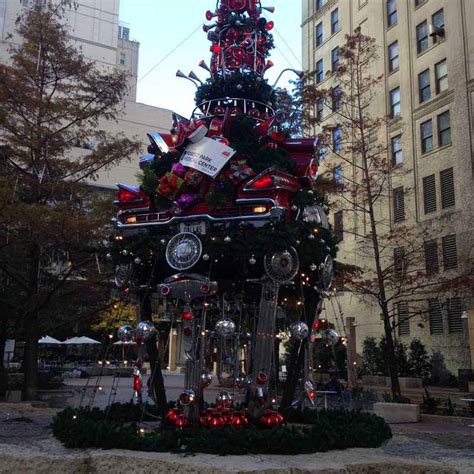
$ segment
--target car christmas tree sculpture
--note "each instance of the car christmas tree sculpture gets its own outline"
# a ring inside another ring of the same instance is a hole
[[[267,58],[273,46],[273,23],[262,16],[264,10],[274,12],[273,7],[263,7],[259,0],[219,0],[215,12],[208,11],[205,18],[213,24],[203,26],[211,43],[211,64],[199,63],[211,76],[197,88],[195,109],[189,121],[176,116],[170,134],[149,134],[148,154],[140,159],[141,186],[118,185],[115,249],[117,286],[127,295],[133,293],[142,306],[143,319],[152,319],[149,301],[151,297],[174,302],[175,319],[186,358],[185,387],[179,400],[181,407],[168,413],[165,421],[179,427],[200,423],[215,426],[224,424],[245,425],[250,421],[274,427],[283,420],[269,394],[275,370],[275,342],[278,308],[282,309],[282,301],[293,298],[300,321],[289,330],[295,340],[284,397],[294,399],[298,379],[302,379],[300,390],[311,402],[312,382],[302,355],[307,349],[312,332],[321,330],[318,321],[322,299],[332,283],[332,258],[335,254],[335,241],[329,229],[324,200],[318,190],[317,144],[315,139],[288,137],[280,127],[277,95],[264,76],[273,63]],[[245,391],[247,410],[235,413],[231,411],[232,398],[227,391],[219,394],[216,411],[203,411],[203,392],[210,382],[209,355],[215,345],[227,348],[217,352],[217,367],[227,366],[227,385]],[[138,340],[147,341],[154,337],[154,330],[142,331],[137,332]],[[247,289],[257,285],[262,288],[260,293]],[[249,318],[243,317],[251,306],[254,310]],[[240,314],[237,324],[230,316]]]

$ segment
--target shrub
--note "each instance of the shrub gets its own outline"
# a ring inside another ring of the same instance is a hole
[[[217,429],[200,428],[196,430],[171,430],[140,434],[136,424],[137,409],[133,409],[127,422],[121,415],[131,408],[129,403],[125,406],[115,405],[113,409],[118,418],[113,417],[104,411],[96,409],[90,411],[67,409],[57,414],[53,421],[53,434],[68,448],[81,448],[122,449],[163,452],[173,452],[204,453],[224,455],[263,454],[302,454],[357,447],[378,447],[392,436],[390,428],[383,419],[371,414],[354,411],[337,410],[319,411],[312,410],[292,411],[288,414],[288,421],[298,423],[304,426],[285,426],[274,429],[259,429],[254,426],[241,430],[235,430],[229,427]]]

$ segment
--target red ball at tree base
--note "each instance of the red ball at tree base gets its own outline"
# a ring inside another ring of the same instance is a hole
[[[189,311],[185,311],[182,316],[184,320],[191,320],[193,316],[191,312]]]

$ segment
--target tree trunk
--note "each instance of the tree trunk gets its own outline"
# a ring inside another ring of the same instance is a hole
[[[8,380],[7,371],[4,365],[4,357],[6,340],[7,338],[6,325],[3,320],[0,324],[0,398],[4,397],[7,391],[7,384]]]
[[[161,366],[161,360],[157,344],[157,338],[155,337],[146,342],[146,349],[149,357],[151,372],[149,382],[149,389],[155,402],[159,409],[161,414],[165,416],[166,410],[167,400],[162,371]],[[143,298],[141,298],[142,303],[141,304],[140,311],[142,320],[152,321],[152,317],[151,298],[147,295]]]
[[[387,363],[389,376],[391,381],[391,390],[393,400],[401,396],[401,392],[399,380],[398,375],[398,371],[397,362],[395,358],[394,341],[393,342],[392,329],[390,323],[390,318],[389,314],[388,309],[385,304],[383,310],[384,326],[385,332],[385,336],[388,353],[387,355],[388,357]]]
[[[38,334],[36,321],[28,319],[28,324],[25,341],[25,348],[23,362],[24,381],[22,398],[24,401],[37,399],[38,381]]]

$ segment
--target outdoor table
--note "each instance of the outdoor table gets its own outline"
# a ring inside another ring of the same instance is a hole
[[[324,394],[324,407],[327,411],[328,408],[327,397],[328,394],[333,395],[339,393],[336,391],[322,391],[316,390],[316,395],[323,394]]]

